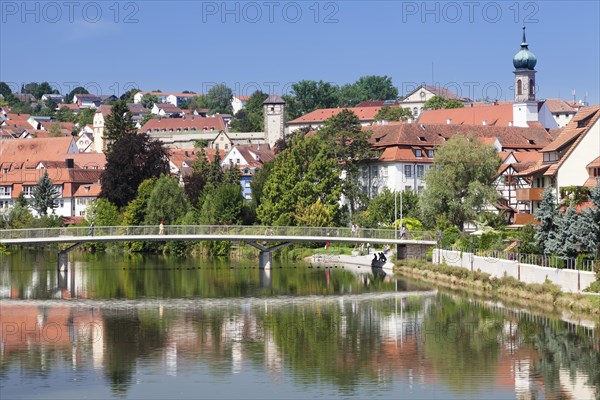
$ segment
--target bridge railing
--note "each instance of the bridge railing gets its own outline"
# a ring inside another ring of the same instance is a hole
[[[436,241],[435,232],[423,231],[407,231],[402,239],[400,232],[388,229],[372,229],[360,228],[354,231],[350,228],[342,227],[303,227],[223,225],[166,225],[161,229],[159,225],[144,225],[142,226],[96,226],[92,229],[91,227],[61,227],[57,228],[0,230],[0,240],[13,239],[33,239],[90,236],[128,236],[169,235],[221,235],[225,236],[234,235],[280,237],[298,236],[303,237],[344,237],[360,239],[392,239],[421,240]]]

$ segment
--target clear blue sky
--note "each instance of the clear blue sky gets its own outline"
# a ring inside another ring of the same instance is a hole
[[[146,90],[205,92],[215,82],[225,82],[238,94],[250,94],[256,88],[281,94],[291,83],[304,79],[323,80],[340,84],[349,83],[364,75],[389,75],[402,94],[421,82],[432,83],[432,64],[434,82],[472,98],[512,98],[513,71],[512,57],[519,49],[522,25],[525,20],[530,48],[537,56],[538,98],[560,97],[571,100],[571,91],[575,88],[579,100],[587,91],[590,104],[599,104],[600,74],[600,8],[598,1],[542,1],[538,2],[484,1],[429,2],[415,1],[258,1],[254,2],[190,1],[84,1],[28,2],[3,0],[0,5],[0,80],[18,85],[32,81],[51,81],[64,93],[78,83],[95,93],[110,94],[122,92],[132,84]]]

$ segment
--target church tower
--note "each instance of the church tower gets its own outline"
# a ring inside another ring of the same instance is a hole
[[[275,94],[271,94],[263,103],[264,109],[264,119],[265,141],[272,148],[277,140],[284,138],[285,126],[285,101],[279,96]]]
[[[520,51],[513,57],[513,64],[515,68],[514,74],[515,76],[513,114],[513,125],[520,127],[528,127],[527,122],[538,121],[538,104],[536,100],[536,85],[535,78],[536,70],[534,69],[537,62],[536,56],[528,49],[525,33],[525,26],[523,26],[523,33],[521,47]]]

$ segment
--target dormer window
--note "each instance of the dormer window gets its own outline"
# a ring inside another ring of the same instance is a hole
[[[420,149],[416,149],[415,152],[415,156],[419,158],[422,157],[422,150]]]
[[[424,137],[419,137],[419,140],[423,142],[426,142],[426,138]]]

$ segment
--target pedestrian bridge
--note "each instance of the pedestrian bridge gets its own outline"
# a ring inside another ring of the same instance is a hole
[[[73,244],[60,253],[65,254],[81,244],[92,242],[155,241],[219,241],[223,240],[246,243],[258,249],[261,254],[261,267],[270,261],[272,251],[292,243],[311,242],[319,242],[391,245],[397,247],[397,253],[400,258],[407,258],[411,253],[410,248],[428,248],[436,244],[436,233],[427,231],[408,231],[401,237],[400,232],[388,229],[359,229],[354,231],[350,228],[300,227],[220,225],[166,225],[162,228],[157,225],[146,225],[142,226],[122,226],[70,227],[53,228],[0,230],[0,243],[7,245]]]

